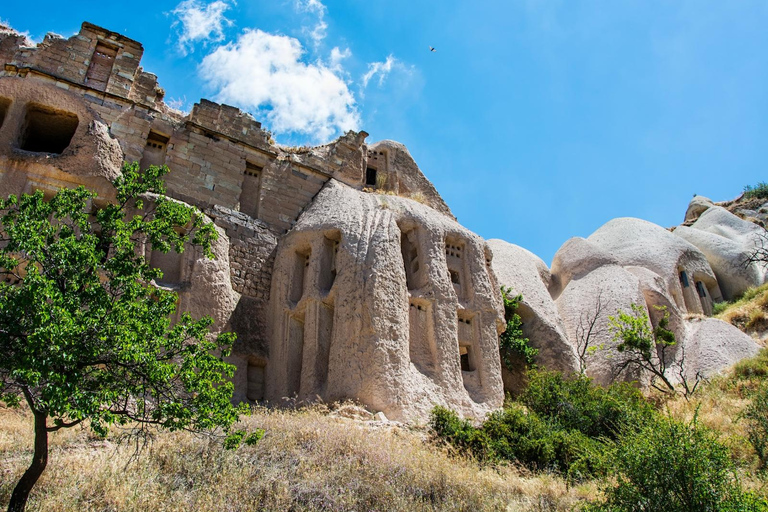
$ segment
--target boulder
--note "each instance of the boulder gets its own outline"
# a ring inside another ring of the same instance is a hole
[[[641,376],[635,372],[617,376],[616,364],[621,358],[615,348],[616,344],[609,326],[609,317],[617,314],[618,310],[631,311],[631,304],[646,305],[638,278],[623,268],[604,251],[583,239],[571,239],[558,250],[553,261],[554,278],[566,283],[556,300],[557,308],[565,328],[568,338],[587,374],[601,384],[608,384],[618,377],[629,380],[638,380]],[[587,344],[593,350],[587,351]]]
[[[693,318],[686,321],[685,356],[684,366],[686,371],[686,377],[689,381],[696,378],[696,372],[701,372],[702,376],[706,378],[720,373],[742,359],[755,356],[760,351],[760,346],[750,337],[737,328],[721,320],[710,318]],[[678,357],[683,357],[680,351]]]
[[[746,264],[753,250],[749,248],[749,243],[742,240],[734,240],[712,232],[684,226],[680,226],[675,230],[675,234],[699,248],[706,257],[716,275],[724,299],[733,300],[745,292],[748,288],[758,286],[765,281],[765,270],[760,266],[754,263]]]
[[[568,340],[556,306],[548,291],[548,286],[551,280],[549,269],[543,261],[528,250],[501,240],[488,240],[488,244],[493,252],[492,267],[500,285],[511,288],[514,294],[523,294],[517,313],[521,316],[523,333],[529,340],[531,345],[539,350],[536,363],[548,369],[569,372],[579,371],[578,361],[574,348]]]
[[[557,298],[573,278],[577,279],[602,266],[618,264],[618,260],[609,253],[598,246],[581,237],[573,237],[563,244],[554,256],[552,264],[552,276],[549,289],[552,297]]]
[[[722,295],[716,277],[705,256],[699,249],[682,238],[657,225],[644,220],[632,218],[618,218],[610,221],[593,233],[587,240],[610,254],[624,267],[640,267],[648,269],[663,279],[668,295],[682,312],[701,314],[711,314],[713,302],[722,301]]]
[[[686,212],[684,221],[687,223],[695,221],[702,213],[714,205],[714,203],[707,197],[696,195],[690,202]]]

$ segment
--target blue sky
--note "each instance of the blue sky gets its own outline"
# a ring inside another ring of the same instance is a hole
[[[445,1],[439,2],[360,0],[200,0],[117,3],[52,1],[16,2],[0,8],[0,18],[38,42],[49,30],[69,37],[85,19],[143,42],[145,49],[143,68],[157,74],[169,100],[184,110],[203,97],[236,105],[253,113],[284,144],[323,143],[349,127],[370,132],[369,142],[390,138],[404,143],[462,223],[485,238],[500,238],[525,247],[549,262],[559,246],[572,236],[586,236],[613,217],[638,216],[666,227],[680,223],[693,193],[724,201],[738,195],[746,185],[768,180],[768,3],[763,0],[569,0]]]

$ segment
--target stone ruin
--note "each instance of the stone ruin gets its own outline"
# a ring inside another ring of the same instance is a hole
[[[667,306],[689,371],[715,372],[758,351],[757,343],[730,325],[708,318],[714,301],[732,297],[747,287],[766,281],[763,269],[740,269],[732,262],[751,244],[756,232],[715,204],[700,205],[674,233],[639,219],[615,219],[586,239],[570,239],[556,255],[551,268],[530,252],[500,240],[485,241],[457,223],[448,207],[402,144],[387,140],[369,145],[366,132],[350,132],[325,146],[289,149],[275,144],[257,120],[236,108],[201,99],[188,115],[166,106],[156,76],[141,69],[141,43],[85,22],[79,33],[67,39],[50,34],[37,46],[26,46],[25,37],[0,26],[0,196],[42,190],[48,197],[61,188],[83,185],[99,193],[93,208],[115,197],[110,182],[119,175],[122,161],[139,161],[142,168],[165,164],[172,170],[166,181],[168,196],[201,209],[215,224],[220,235],[211,261],[192,248],[179,255],[144,248],[147,259],[164,272],[159,284],[179,293],[179,310],[214,317],[216,330],[234,330],[238,336],[230,361],[236,365],[235,400],[273,404],[354,399],[394,420],[424,420],[435,403],[477,419],[502,405],[505,390],[514,390],[517,380],[500,362],[497,336],[505,328],[499,285],[507,285],[525,297],[520,309],[526,335],[539,350],[541,365],[574,373],[586,362],[578,355],[584,320],[601,304],[592,341],[607,348],[588,356],[587,372],[601,382],[611,381],[612,342],[607,327],[608,315],[634,304]]]

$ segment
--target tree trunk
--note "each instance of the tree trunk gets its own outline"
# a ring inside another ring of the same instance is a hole
[[[8,506],[8,512],[24,512],[29,495],[33,487],[43,472],[46,467],[48,458],[48,447],[47,414],[40,412],[34,411],[35,431],[34,453],[32,462],[15,487]]]

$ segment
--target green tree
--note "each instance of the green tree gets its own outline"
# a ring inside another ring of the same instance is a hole
[[[676,393],[675,387],[667,374],[669,369],[671,356],[670,349],[676,345],[675,334],[667,328],[669,323],[669,313],[664,306],[657,308],[664,313],[656,327],[652,327],[646,308],[636,304],[631,304],[631,314],[620,310],[616,317],[609,317],[610,328],[613,333],[614,340],[619,342],[616,348],[624,356],[617,365],[616,374],[619,375],[628,369],[640,369],[651,374],[651,386],[664,393]],[[663,386],[659,385],[659,381],[663,382]]]
[[[176,311],[177,294],[154,286],[152,281],[163,276],[144,259],[143,243],[149,243],[153,250],[182,252],[187,244],[198,245],[208,257],[212,257],[211,244],[217,236],[215,229],[197,210],[166,198],[162,177],[169,170],[165,167],[140,171],[137,164],[126,164],[115,184],[117,201],[93,212],[89,206],[95,194],[83,188],[63,189],[47,202],[41,192],[0,200],[0,271],[5,279],[0,282],[0,399],[13,407],[25,400],[33,414],[35,435],[33,461],[13,490],[8,511],[23,511],[30,492],[48,463],[48,433],[85,422],[96,434],[105,435],[111,425],[131,425],[135,435],[148,435],[153,429],[209,431],[222,427],[227,430],[245,409],[231,405],[233,366],[223,362],[236,335],[224,332],[214,339],[209,330],[213,320],[207,317],[195,321],[186,313],[172,326],[170,318]]]

